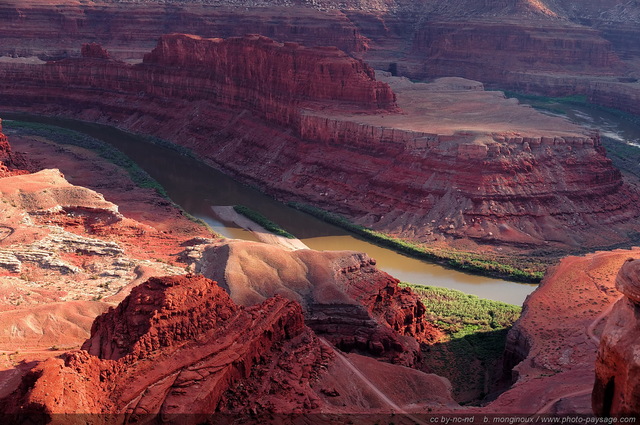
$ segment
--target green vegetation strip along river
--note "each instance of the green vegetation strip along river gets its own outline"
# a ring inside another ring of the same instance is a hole
[[[299,203],[290,203],[291,206],[321,219],[327,222],[344,228],[377,244],[417,258],[439,263],[457,270],[461,270],[476,274],[503,278],[520,282],[540,282],[544,274],[542,270],[523,269],[465,252],[450,252],[430,250],[427,246],[415,244],[353,223],[341,216],[315,207]]]
[[[473,403],[484,397],[493,380],[499,377],[500,371],[499,364],[505,348],[507,332],[520,315],[521,307],[495,301],[483,299],[451,289],[401,283],[401,285],[409,287],[418,295],[425,306],[427,318],[445,333],[444,338],[437,343],[425,348],[424,360],[428,370],[445,377],[451,381],[455,398],[462,403]]]
[[[256,240],[254,235],[216,216],[210,207],[218,205],[243,205],[257,212],[295,236],[312,249],[325,250],[349,250],[365,252],[376,259],[380,268],[401,280],[421,284],[451,288],[483,297],[520,305],[528,294],[535,289],[534,285],[517,284],[503,280],[462,273],[439,265],[408,257],[393,250],[372,244],[340,227],[330,224],[278,202],[255,189],[242,184],[197,160],[183,148],[143,136],[134,135],[111,127],[78,121],[21,114],[1,114],[2,118],[26,121],[34,124],[29,131],[39,128],[40,135],[52,137],[56,134],[68,135],[70,130],[82,133],[78,139],[96,139],[118,149],[162,187],[171,199],[189,213],[207,223],[217,232],[228,237]],[[16,122],[4,121],[6,130],[17,129]],[[62,170],[65,175],[72,175],[73,170]],[[61,134],[59,126],[65,129]]]

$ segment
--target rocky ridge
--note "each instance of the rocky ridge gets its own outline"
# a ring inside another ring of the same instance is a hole
[[[238,307],[215,282],[200,276],[153,278],[135,288],[121,304],[98,318],[94,324],[91,337],[83,346],[88,351],[71,351],[62,358],[47,360],[32,370],[22,386],[10,396],[0,400],[4,413],[25,415],[42,414],[50,420],[53,414],[73,413],[114,415],[121,420],[149,421],[159,415],[173,423],[196,423],[215,418],[215,414],[233,414],[246,419],[250,409],[254,420],[276,413],[290,414],[315,412],[334,413],[360,411],[364,402],[372,412],[388,412],[389,407],[365,398],[355,399],[326,388],[327,384],[345,384],[329,375],[329,370],[348,376],[345,364],[357,363],[362,376],[372,376],[371,366],[358,357],[345,358],[323,343],[306,327],[300,306],[296,303],[277,296],[250,307]],[[433,408],[453,407],[446,384],[439,378],[396,366],[388,366],[389,372],[407,376],[407,383],[420,382],[429,393],[419,398],[424,409],[426,403]],[[260,381],[260,398],[254,392],[244,399],[245,389]],[[337,398],[343,403],[339,407],[328,400]],[[289,358],[292,353],[299,354],[294,360]],[[281,363],[286,357],[294,362]],[[404,386],[401,380],[394,385]]]
[[[0,54],[14,57],[51,59],[77,55],[75,47],[88,41],[103,43],[117,58],[139,61],[162,33],[173,32],[197,34],[206,37],[227,37],[258,33],[283,42],[295,42],[310,46],[335,46],[374,65],[414,79],[453,76],[478,79],[504,88],[523,90],[527,80],[541,73],[561,79],[569,94],[586,94],[592,101],[601,102],[592,92],[591,85],[576,86],[571,83],[576,75],[586,76],[587,81],[606,88],[608,83],[628,83],[620,95],[639,91],[633,82],[638,78],[637,58],[640,54],[637,44],[639,7],[634,2],[589,0],[578,7],[568,0],[514,0],[495,2],[465,0],[453,3],[442,0],[418,3],[405,1],[271,1],[162,2],[150,1],[124,2],[99,1],[83,4],[66,0],[44,3],[37,0],[13,1],[0,5],[1,37],[4,41]],[[543,86],[539,93],[549,93]]]
[[[425,318],[425,307],[410,290],[398,286],[399,281],[376,268],[375,261],[364,254],[351,252],[321,252],[310,250],[289,251],[283,248],[245,241],[225,241],[212,244],[198,245],[188,250],[186,260],[194,271],[217,281],[225,288],[236,303],[247,306],[255,304],[275,295],[281,295],[298,302],[302,305],[307,325],[318,334],[342,350],[366,353],[408,366],[414,366],[420,358],[419,342],[433,342],[441,336],[441,332]]]
[[[602,347],[598,355],[598,346],[616,335],[610,328],[612,322],[610,310],[619,298],[619,294],[616,290],[616,275],[629,257],[637,257],[640,251],[637,247],[631,250],[618,250],[588,254],[582,257],[567,257],[548,273],[538,289],[527,298],[522,314],[508,334],[505,352],[505,370],[510,388],[485,407],[483,413],[518,414],[525,412],[558,415],[592,415],[591,393],[594,387],[594,375],[604,370],[601,363]],[[604,325],[605,318],[609,324]]]

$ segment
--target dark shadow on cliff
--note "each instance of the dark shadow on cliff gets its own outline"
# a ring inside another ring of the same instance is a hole
[[[494,399],[511,385],[511,377],[503,375],[503,356],[508,328],[492,331],[471,333],[463,337],[455,338],[445,342],[422,346],[423,360],[423,370],[443,376],[451,381],[454,399],[464,405],[479,405]]]

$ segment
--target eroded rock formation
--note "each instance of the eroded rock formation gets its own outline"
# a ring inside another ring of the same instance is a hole
[[[3,219],[0,225],[0,342],[3,351],[20,349],[29,358],[35,352],[50,356],[60,349],[78,346],[88,337],[92,320],[109,306],[108,302],[117,302],[125,296],[129,288],[152,274],[181,273],[185,268],[171,265],[173,252],[178,252],[183,241],[196,235],[208,233],[180,215],[173,207],[167,212],[165,207],[158,205],[160,197],[153,190],[134,187],[126,171],[113,169],[113,164],[106,165],[95,155],[75,146],[71,149],[49,144],[41,138],[26,140],[18,136],[18,145],[38,153],[29,159],[29,168],[34,170],[40,167],[40,155],[59,163],[82,179],[88,179],[115,185],[119,191],[125,189],[137,199],[128,203],[127,210],[135,210],[136,203],[175,232],[170,235],[149,225],[124,216],[116,205],[97,192],[68,182],[58,169],[45,169],[31,173],[10,171],[11,175],[0,177],[0,209]],[[4,135],[2,139],[5,153],[11,150]],[[65,165],[70,156],[74,162],[69,169]],[[4,363],[0,368],[0,375],[6,372]]]
[[[502,414],[524,412],[564,415],[578,414],[592,415],[591,398],[595,370],[605,370],[599,364],[596,368],[596,356],[598,344],[616,338],[616,332],[610,332],[612,321],[603,329],[603,320],[619,297],[616,287],[616,275],[629,256],[637,256],[640,252],[637,248],[632,250],[620,250],[589,254],[583,257],[567,257],[548,273],[538,289],[527,298],[522,315],[509,332],[505,354],[506,370],[512,386],[484,409],[484,413],[494,412]],[[614,373],[626,373],[621,370],[609,369]],[[612,361],[618,358],[609,356]],[[608,381],[601,381],[603,386]]]
[[[26,167],[25,160],[15,155],[15,154],[12,150],[7,137],[2,131],[2,121],[0,118],[0,178],[3,177],[25,173],[27,171],[19,169]]]
[[[62,359],[50,359],[40,364],[29,373],[18,390],[0,402],[4,414],[42,414],[50,420],[63,413],[94,414],[93,418],[108,418],[116,423],[132,420],[148,422],[158,415],[174,423],[199,423],[217,413],[252,414],[254,419],[273,413],[342,412],[351,412],[366,405],[373,411],[388,411],[390,407],[368,398],[366,384],[360,394],[351,393],[343,381],[351,376],[354,363],[359,365],[361,379],[370,379],[376,366],[357,356],[347,358],[319,339],[305,325],[300,305],[277,295],[251,307],[238,307],[216,283],[201,276],[186,275],[151,279],[132,290],[130,295],[115,309],[110,310],[95,321],[91,337],[83,346],[89,352],[80,350],[66,353]],[[394,391],[418,383],[430,394],[417,398],[423,407],[453,407],[446,383],[439,378],[396,366],[381,366],[382,374],[395,373],[405,377],[382,391]],[[340,392],[326,385],[337,385]],[[337,397],[341,403],[333,406]],[[94,416],[112,414],[116,416]]]
[[[223,241],[212,245],[200,245],[188,250],[186,261],[192,263],[195,271],[218,281],[227,289],[235,302],[246,306],[253,305],[277,294],[299,302],[303,307],[307,323],[315,332],[343,350],[361,352],[385,358],[393,362],[410,366],[415,364],[418,359],[420,350],[417,341],[432,342],[440,336],[440,332],[426,320],[424,307],[415,294],[409,290],[398,287],[398,280],[375,268],[375,261],[364,254],[349,252],[323,252],[308,250],[289,251],[283,248],[247,241]]]
[[[166,138],[192,149],[221,168],[248,182],[260,185],[266,192],[290,200],[301,200],[348,215],[365,225],[422,242],[472,240],[477,243],[505,244],[518,249],[549,244],[561,250],[626,242],[630,233],[637,230],[638,196],[622,183],[621,176],[606,157],[597,136],[561,120],[543,116],[506,99],[499,93],[483,93],[476,85],[416,84],[387,77],[388,84],[375,80],[369,67],[335,49],[311,49],[288,43],[280,44],[260,36],[221,40],[171,34],[163,38],[142,64],[135,65],[99,58],[67,59],[42,65],[8,64],[0,66],[2,104],[8,107],[94,120]],[[398,87],[400,112],[388,83]]]
[[[623,295],[613,308],[607,319],[598,352],[595,371],[596,381],[593,392],[593,410],[596,415],[605,417],[640,416],[640,394],[640,361],[637,354],[640,346],[638,339],[640,332],[640,260],[629,259],[624,263],[616,279],[616,287]]]
[[[387,84],[375,81],[374,72],[369,66],[332,47],[307,48],[295,43],[280,44],[266,37],[253,35],[242,38],[210,39],[180,34],[162,36],[154,51],[144,56],[145,67],[141,69],[150,79],[152,86],[140,87],[144,91],[172,97],[213,100],[230,107],[251,109],[260,113],[269,120],[286,125],[295,125],[299,119],[299,108],[310,102],[335,101],[347,107],[369,110],[384,109],[393,110],[395,106],[395,96]],[[141,76],[133,75],[132,81],[142,81]]]

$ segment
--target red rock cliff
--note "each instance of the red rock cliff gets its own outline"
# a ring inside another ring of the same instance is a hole
[[[38,366],[32,373],[33,382],[3,401],[3,413],[14,413],[18,411],[37,412],[49,415],[59,413],[123,413],[144,418],[148,414],[209,414],[214,412],[222,396],[233,382],[250,376],[253,364],[268,356],[271,350],[306,332],[300,306],[281,297],[272,298],[257,306],[246,309],[237,307],[214,281],[198,276],[177,276],[152,279],[134,289],[117,309],[112,309],[97,319],[92,330],[92,336],[83,346],[90,351],[76,351],[67,354],[64,360],[50,359]],[[197,422],[198,416],[187,418]]]
[[[97,45],[83,45],[83,59],[69,59],[49,63],[42,67],[7,66],[6,76],[29,78],[34,84],[38,79],[46,89],[72,87],[82,90],[103,90],[115,94],[146,94],[190,101],[209,101],[227,107],[249,110],[270,121],[285,125],[298,125],[301,108],[336,102],[351,109],[370,111],[380,109],[396,110],[395,96],[387,84],[376,81],[373,70],[363,62],[352,58],[336,48],[306,48],[294,43],[281,44],[262,36],[247,36],[242,38],[218,39],[206,39],[193,35],[174,34],[163,36],[154,50],[145,56],[144,63],[133,66],[120,62],[104,60],[110,56]]]
[[[303,106],[305,102],[330,101],[352,104],[357,108],[372,109],[395,109],[395,96],[387,84],[375,81],[374,71],[361,61],[355,60],[336,48],[306,48],[294,43],[281,44],[262,36],[249,36],[242,38],[210,39],[180,34],[162,36],[155,50],[145,56],[144,63],[155,86],[164,86],[166,95],[174,97],[183,96],[196,99],[205,94],[209,100],[217,100],[230,106],[260,111],[268,119],[285,124],[294,124],[299,118],[297,108]]]
[[[0,118],[0,177],[5,177],[18,174],[27,173],[19,169],[25,167],[26,165],[23,159],[13,153],[7,137],[2,131],[2,121]]]
[[[638,340],[640,333],[640,260],[631,259],[624,263],[616,278],[616,288],[624,295],[613,307],[603,331],[597,357],[595,370],[596,380],[592,396],[593,410],[597,416],[610,417],[632,416],[636,418],[640,417],[640,360],[637,355],[640,348]]]
[[[0,102],[1,106],[94,120],[169,139],[194,150],[224,170],[279,197],[307,202],[357,218],[362,224],[423,242],[438,240],[437,234],[453,238],[469,238],[481,243],[506,243],[521,249],[550,242],[562,249],[623,243],[637,227],[637,195],[623,184],[620,173],[608,161],[597,138],[578,128],[557,132],[553,125],[566,126],[554,121],[542,129],[512,130],[517,124],[493,130],[493,116],[476,131],[457,131],[468,126],[465,122],[444,131],[421,124],[426,109],[416,115],[398,114],[390,87],[372,78],[370,68],[334,49],[312,49],[290,44],[280,44],[259,36],[222,40],[179,35],[165,36],[143,64],[133,65],[98,58],[70,59],[40,65],[10,64],[0,65]],[[451,113],[453,119],[463,115],[464,104],[491,110],[497,101],[475,103],[463,93]],[[414,95],[409,106],[423,97],[438,99],[437,92]],[[422,127],[421,132],[399,125],[408,120]],[[502,97],[503,106],[516,112],[516,107]],[[444,108],[442,101],[433,103],[433,108]],[[389,108],[377,114],[373,113],[377,108]]]
[[[72,414],[73,420],[115,424],[135,422],[150,423],[192,424],[234,419],[239,423],[265,423],[272,414],[296,415],[311,412],[310,419],[319,413],[355,413],[388,412],[397,406],[454,407],[448,384],[438,377],[395,365],[381,364],[370,358],[341,354],[305,326],[300,305],[277,295],[251,307],[238,307],[215,282],[200,276],[187,275],[151,279],[134,289],[122,303],[97,319],[85,347],[98,356],[80,349],[40,363],[27,374],[16,391],[0,400],[0,409],[8,419],[37,418],[42,423],[62,423],[66,418],[60,414]],[[374,385],[370,379],[382,379]]]

